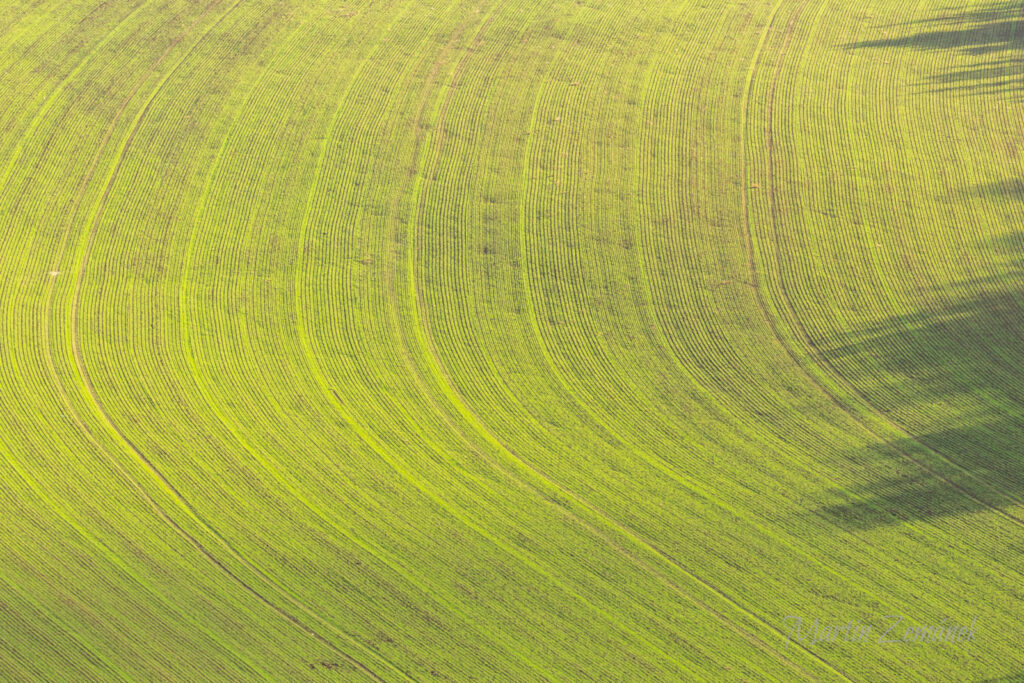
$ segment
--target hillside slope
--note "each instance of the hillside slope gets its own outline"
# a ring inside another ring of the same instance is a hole
[[[755,3],[463,0],[155,0],[43,2],[0,7],[0,557],[0,678],[7,680],[592,680],[971,680],[1024,675],[1024,458],[1024,183],[1020,156],[1023,28],[1018,3],[781,0]],[[903,642],[905,626],[975,625],[966,642]],[[806,635],[816,618],[821,627],[858,621],[874,630],[859,642]],[[891,614],[904,621],[881,644]]]

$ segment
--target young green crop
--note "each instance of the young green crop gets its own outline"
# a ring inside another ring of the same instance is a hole
[[[1019,676],[1024,478],[1018,447],[1024,424],[1022,225],[1017,7],[1008,3],[807,2],[553,2],[452,0],[131,2],[15,3],[0,10],[0,458],[0,679],[377,680],[977,680]],[[900,629],[973,628],[970,640],[878,640],[898,615]],[[850,624],[869,625],[874,638],[837,637]]]

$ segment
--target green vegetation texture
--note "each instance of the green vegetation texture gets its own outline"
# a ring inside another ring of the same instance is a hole
[[[579,1],[463,0],[8,0],[0,5],[0,674],[2,680],[858,680],[1021,680],[1024,675],[1024,6],[950,0]],[[975,624],[962,642],[878,642],[890,614],[910,625]],[[791,637],[792,618],[872,625],[867,641]]]

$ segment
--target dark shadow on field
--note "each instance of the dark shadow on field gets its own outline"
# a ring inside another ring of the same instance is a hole
[[[987,241],[986,246],[998,254],[1012,256],[1024,254],[1024,232],[1018,231],[1012,233],[1006,234],[991,238]],[[1024,270],[1024,262],[1022,262],[1022,270]]]
[[[1024,65],[1021,58],[1024,51],[1024,10],[1019,3],[1003,1],[991,4],[983,8],[971,10],[948,8],[935,16],[877,28],[883,36],[846,45],[847,49],[905,49],[932,52],[940,51],[961,53],[974,60],[931,78],[926,84],[930,92],[946,92],[958,94],[1020,96],[1024,90]]]
[[[1005,200],[1024,201],[1024,179],[1009,180],[999,181],[977,185],[969,189],[966,195],[968,199],[976,197],[985,198],[991,198]]]
[[[863,467],[863,482],[845,489],[857,498],[854,502],[824,507],[815,511],[845,528],[861,529],[1003,507],[1024,499],[1024,278],[1014,275],[1013,281],[976,280],[943,292],[942,302],[930,309],[891,318],[855,332],[839,344],[816,346],[822,359],[850,379],[872,406],[899,424],[918,430],[912,436],[850,454],[851,467]],[[962,468],[962,472],[943,466],[951,481],[936,476],[903,457],[901,453],[935,466],[937,453]]]

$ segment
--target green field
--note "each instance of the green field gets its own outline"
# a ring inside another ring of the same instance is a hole
[[[552,1],[475,0],[6,0],[0,13],[0,680],[771,681],[1024,681],[1024,4],[947,0]],[[873,630],[860,641],[810,629],[856,622]]]

